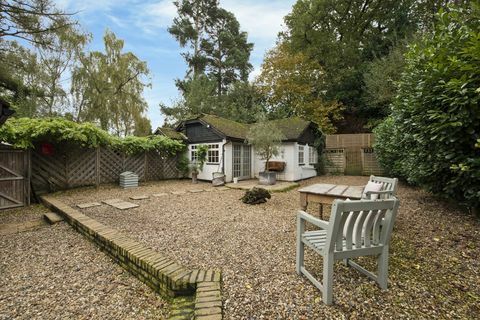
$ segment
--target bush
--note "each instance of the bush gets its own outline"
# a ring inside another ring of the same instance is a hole
[[[270,199],[271,197],[270,193],[266,189],[254,187],[250,190],[246,191],[245,195],[241,198],[242,202],[248,204],[257,204],[264,203],[268,200],[265,199]]]
[[[391,116],[375,130],[377,140],[375,146],[381,165],[393,174],[404,178],[411,183],[420,185],[432,192],[455,200],[472,208],[480,208],[480,150],[479,146],[480,126],[480,11],[477,5],[469,9],[450,8],[449,12],[440,11],[437,15],[437,22],[432,34],[427,35],[417,43],[410,46],[406,56],[406,67],[398,86],[398,94],[393,103]]]

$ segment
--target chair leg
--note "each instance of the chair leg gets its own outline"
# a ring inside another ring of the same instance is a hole
[[[297,222],[297,238],[296,259],[296,270],[297,274],[301,275],[301,269],[304,265],[304,244],[301,240],[301,236],[304,232],[305,226],[304,227],[304,222],[300,219],[298,217]]]
[[[386,290],[388,285],[388,246],[385,246],[381,253],[377,259],[378,265],[378,269],[377,282],[379,285],[381,289]]]
[[[323,302],[328,305],[331,305],[333,302],[333,272],[334,260],[332,255],[326,255],[324,256],[323,267],[323,289],[322,294]]]

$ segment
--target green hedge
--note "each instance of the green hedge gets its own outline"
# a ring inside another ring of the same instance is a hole
[[[22,149],[33,148],[36,142],[43,142],[71,144],[89,148],[95,148],[99,146],[105,146],[131,154],[147,151],[158,150],[172,155],[184,149],[185,146],[180,142],[163,136],[158,136],[142,137],[130,136],[123,138],[114,137],[105,131],[100,129],[91,123],[77,123],[61,118],[10,118],[4,125],[0,127],[0,141],[5,142]]]
[[[377,140],[375,146],[376,152],[383,167],[394,175],[402,177],[411,183],[419,185],[436,194],[447,197],[473,208],[480,209],[480,7],[474,6],[469,9],[461,9],[451,8],[449,12],[440,12],[437,16],[437,22],[433,33],[427,35],[416,44],[411,45],[406,55],[406,67],[398,86],[398,92],[393,104],[391,116],[375,130]]]

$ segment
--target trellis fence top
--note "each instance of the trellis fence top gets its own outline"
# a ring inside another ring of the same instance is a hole
[[[370,133],[364,134],[344,134],[326,135],[326,148],[369,148],[373,147],[373,144],[375,139],[374,135]]]

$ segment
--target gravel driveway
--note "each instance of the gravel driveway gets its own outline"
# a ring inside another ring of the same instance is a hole
[[[0,319],[162,319],[168,315],[168,304],[146,286],[122,269],[103,253],[64,222],[51,226],[43,227],[39,229],[10,235],[0,236]],[[37,206],[31,208],[0,212],[0,223],[24,221],[22,217],[39,218],[44,210]]]
[[[252,206],[241,203],[239,199],[244,193],[239,190],[215,191],[207,184],[192,185],[187,181],[168,181],[147,184],[135,190],[124,190],[110,186],[94,189],[71,190],[57,195],[62,201],[71,204],[117,198],[128,200],[129,196],[204,188],[211,192],[191,193],[158,197],[133,202],[140,204],[138,208],[120,211],[106,205],[82,210],[86,214],[123,232],[191,268],[219,268],[223,273],[224,312],[227,319],[308,319],[331,318],[449,318],[454,317],[469,318],[480,312],[480,281],[478,253],[480,248],[480,224],[474,218],[418,189],[401,186],[398,195],[402,203],[391,246],[389,291],[383,292],[371,281],[339,263],[335,264],[334,285],[334,306],[325,306],[321,301],[321,294],[309,281],[295,273],[295,216],[300,204],[297,190],[274,194],[266,204]],[[330,176],[311,179],[301,184],[326,183],[364,185],[369,177]],[[322,272],[321,258],[307,250],[306,265],[318,275]],[[364,259],[367,265],[372,266],[372,260]],[[317,208],[309,208],[313,213]]]

